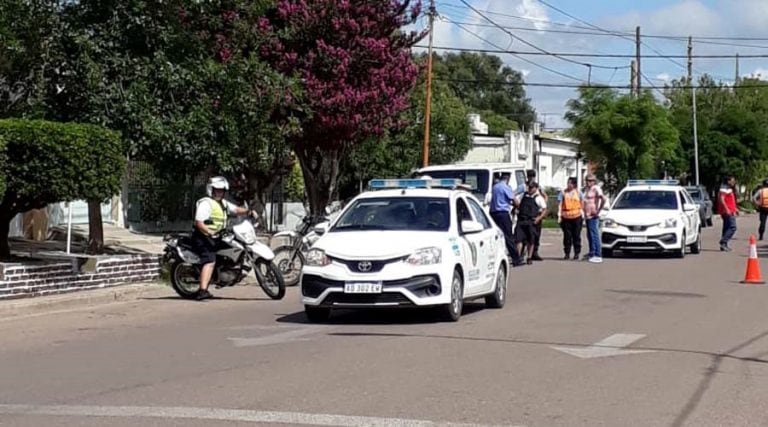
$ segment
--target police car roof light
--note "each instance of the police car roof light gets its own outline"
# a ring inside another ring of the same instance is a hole
[[[651,185],[660,185],[675,186],[679,185],[679,181],[670,179],[650,179],[648,180],[628,180],[628,186]]]
[[[369,187],[375,190],[386,189],[428,188],[454,188],[461,183],[461,179],[374,179],[369,182]]]

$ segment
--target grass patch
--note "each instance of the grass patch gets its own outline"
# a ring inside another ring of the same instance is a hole
[[[556,218],[545,218],[542,222],[542,228],[545,229],[559,229],[560,225],[558,223]]]

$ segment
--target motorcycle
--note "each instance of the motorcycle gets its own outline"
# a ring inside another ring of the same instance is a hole
[[[218,288],[235,286],[244,280],[253,269],[258,284],[269,297],[275,300],[283,299],[286,291],[283,278],[274,262],[275,255],[269,246],[257,241],[254,223],[255,219],[250,217],[229,220],[226,229],[222,231],[222,248],[216,252],[216,266],[210,283]],[[194,299],[199,288],[199,281],[202,265],[198,256],[192,249],[191,235],[167,236],[163,260],[169,267],[171,283],[178,295],[186,299]]]
[[[288,230],[276,233],[272,239],[279,238],[287,239],[289,243],[285,245],[280,246],[274,250],[275,257],[274,261],[282,275],[286,286],[293,286],[297,285],[300,279],[301,272],[306,260],[305,258],[306,254],[312,246],[320,237],[315,231],[315,227],[320,224],[330,222],[336,215],[340,209],[334,209],[326,208],[326,215],[322,216],[304,216],[298,225],[296,230]]]

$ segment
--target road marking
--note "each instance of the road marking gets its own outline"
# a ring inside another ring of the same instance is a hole
[[[639,334],[614,334],[592,345],[583,347],[550,347],[570,355],[584,359],[625,355],[655,352],[654,350],[625,350],[624,348],[645,337],[647,335]]]
[[[311,339],[304,336],[327,329],[322,327],[305,327],[300,329],[282,332],[264,336],[256,337],[229,337],[228,340],[232,342],[235,347],[248,347],[286,343],[293,342],[307,341]]]
[[[383,427],[398,426],[420,427],[443,426],[459,427],[478,426],[485,426],[480,424],[449,423],[410,419],[302,413],[213,408],[133,406],[88,406],[0,404],[0,415],[37,415],[60,416],[101,417],[185,419],[247,422],[258,423],[270,423],[293,424],[325,426],[379,426]]]

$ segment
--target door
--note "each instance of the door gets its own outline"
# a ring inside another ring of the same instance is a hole
[[[474,221],[474,218],[464,198],[460,197],[456,199],[457,222],[460,239],[463,243],[464,249],[463,254],[465,282],[464,285],[465,295],[472,295],[480,292],[483,286],[486,269],[488,244],[485,240],[485,232],[467,234],[462,229],[462,221]]]
[[[699,231],[700,227],[701,218],[700,213],[698,209],[695,209],[689,212],[683,212],[686,218],[688,226],[688,236],[689,242],[694,242]],[[694,201],[687,192],[681,190],[680,194],[683,203],[686,204],[695,205]]]
[[[484,230],[481,234],[483,243],[482,248],[483,255],[485,262],[483,268],[484,272],[480,288],[484,291],[490,291],[493,289],[496,270],[496,265],[501,255],[506,257],[504,237],[498,230],[493,227],[492,222],[488,215],[477,202],[472,198],[466,197],[467,201],[476,221],[483,225]]]

